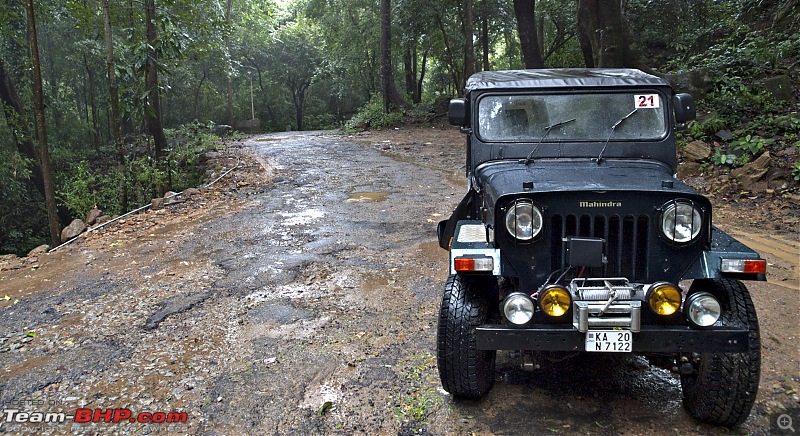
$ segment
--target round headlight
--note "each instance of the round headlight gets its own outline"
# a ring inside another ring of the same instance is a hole
[[[698,292],[692,294],[687,298],[684,311],[688,319],[697,326],[706,327],[715,324],[721,315],[721,307],[718,300],[711,294],[707,292]]]
[[[542,228],[543,221],[541,211],[529,201],[518,201],[511,206],[506,213],[505,218],[505,223],[507,231],[514,237],[519,240],[527,241],[538,235]]]
[[[533,301],[524,293],[512,293],[506,297],[503,304],[503,308],[505,316],[511,323],[518,325],[522,325],[528,322],[532,318],[534,311]]]
[[[539,294],[539,305],[543,312],[550,316],[557,317],[564,315],[569,309],[572,302],[569,291],[564,287],[556,285],[552,285],[543,289]]]
[[[678,243],[685,243],[694,240],[700,233],[702,226],[702,219],[700,211],[690,201],[672,201],[662,206],[661,225],[661,232],[669,239]]]
[[[647,293],[647,300],[652,310],[658,315],[667,316],[671,315],[678,311],[681,305],[682,300],[680,290],[672,284],[666,283],[656,283],[650,287]]]

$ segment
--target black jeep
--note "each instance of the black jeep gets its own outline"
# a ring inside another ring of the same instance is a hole
[[[450,251],[450,276],[445,285],[438,326],[438,367],[443,388],[458,398],[483,397],[493,386],[496,350],[515,350],[522,358],[523,368],[533,368],[537,357],[554,352],[608,352],[644,354],[653,361],[668,361],[680,374],[685,407],[699,420],[720,425],[734,426],[747,419],[757,394],[760,369],[760,342],[758,322],[751,298],[741,280],[765,280],[766,263],[758,254],[713,226],[711,202],[676,178],[675,127],[696,117],[692,96],[674,93],[667,81],[634,69],[546,69],[542,70],[481,72],[468,79],[465,98],[450,101],[449,120],[467,135],[466,164],[468,191],[450,218],[438,224],[439,245]]]

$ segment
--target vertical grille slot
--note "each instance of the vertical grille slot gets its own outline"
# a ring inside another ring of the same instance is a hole
[[[557,214],[551,217],[551,250],[552,270],[564,269],[569,266],[566,262],[566,245],[563,239],[572,236],[603,238],[605,242],[605,253],[608,262],[604,267],[590,268],[584,272],[583,277],[626,277],[633,281],[644,281],[647,276],[647,266],[649,219],[648,215],[593,215],[585,214],[578,216],[571,214],[565,216]],[[565,278],[569,280],[578,275],[579,271],[576,267]]]

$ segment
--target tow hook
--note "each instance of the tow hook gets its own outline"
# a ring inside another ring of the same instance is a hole
[[[679,371],[681,375],[689,375],[695,373],[696,369],[694,363],[690,360],[688,356],[684,355],[680,357],[680,362]]]
[[[599,317],[602,316],[611,305],[618,297],[618,295],[616,291],[613,287],[609,282],[610,281],[605,280],[604,283],[609,291],[609,298],[605,305],[600,309],[599,313],[595,315]]]
[[[540,368],[540,364],[536,363],[533,357],[533,353],[530,351],[524,351],[523,356],[522,369],[527,372],[531,372],[535,370]]]

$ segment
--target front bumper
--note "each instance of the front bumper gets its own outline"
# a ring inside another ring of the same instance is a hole
[[[712,352],[722,352],[731,353],[746,352],[748,348],[748,330],[744,328],[720,327],[701,329],[684,326],[650,326],[642,325],[639,333],[633,333],[633,353]],[[583,351],[586,334],[579,332],[573,325],[535,325],[522,328],[502,325],[484,325],[476,328],[477,349],[488,350],[576,351]]]

